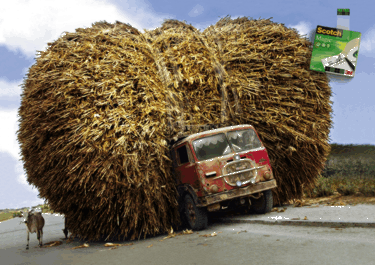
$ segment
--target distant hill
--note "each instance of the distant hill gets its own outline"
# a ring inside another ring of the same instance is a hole
[[[330,158],[332,156],[338,157],[339,156],[349,156],[347,155],[354,156],[361,156],[370,157],[375,159],[375,145],[355,145],[351,144],[347,145],[333,143],[333,144],[329,145],[331,146]]]
[[[341,144],[337,144],[333,143],[331,146],[331,151],[328,157],[324,171],[323,170],[322,175],[326,177],[339,176],[350,176],[357,177],[361,176],[374,177],[375,179],[375,145],[355,145],[351,144],[347,145]]]

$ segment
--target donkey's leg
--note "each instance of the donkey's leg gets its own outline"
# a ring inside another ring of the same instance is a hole
[[[43,241],[42,243],[43,239],[43,229],[41,229],[40,232],[40,237],[39,244],[41,248],[43,245]]]
[[[40,247],[40,230],[37,230],[36,235],[37,233],[37,237],[39,244]]]
[[[27,229],[27,244],[26,249],[29,249],[29,232]]]

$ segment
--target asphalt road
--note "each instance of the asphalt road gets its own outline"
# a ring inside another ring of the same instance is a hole
[[[166,235],[159,236],[139,241],[132,241],[133,245],[120,247],[113,249],[104,246],[104,242],[89,243],[89,248],[71,249],[84,243],[77,240],[69,243],[62,239],[63,220],[62,216],[44,215],[46,222],[44,233],[43,243],[59,240],[63,242],[61,245],[47,248],[39,248],[35,233],[30,235],[30,249],[26,251],[26,229],[24,224],[20,224],[21,218],[5,221],[0,224],[0,265],[13,264],[164,264],[284,264],[374,264],[375,256],[375,228],[344,228],[308,227],[250,224],[225,224],[217,223],[211,224],[207,230],[192,234],[182,235],[162,240]],[[216,236],[202,237],[215,232]]]

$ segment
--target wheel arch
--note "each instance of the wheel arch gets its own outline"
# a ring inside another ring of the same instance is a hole
[[[179,197],[178,200],[179,204],[181,204],[185,196],[185,195],[189,194],[192,198],[195,204],[198,205],[199,205],[199,202],[198,197],[196,193],[190,184],[184,184],[177,186],[177,188]]]

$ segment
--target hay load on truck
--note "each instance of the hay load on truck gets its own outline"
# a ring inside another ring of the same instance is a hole
[[[207,227],[207,213],[229,207],[235,207],[247,205],[252,207],[256,213],[266,213],[271,211],[273,204],[273,199],[271,189],[277,187],[276,181],[273,176],[272,170],[267,151],[258,136],[253,126],[249,125],[237,125],[211,130],[191,135],[180,140],[171,147],[171,154],[179,197],[179,204],[180,214],[185,224],[194,230],[200,230]]]
[[[223,124],[219,128],[250,124],[257,130],[258,136],[267,151],[277,187],[271,190],[275,205],[303,196],[303,187],[311,187],[324,166],[329,150],[328,138],[331,125],[331,90],[326,74],[309,70],[313,44],[292,29],[266,19],[255,20],[247,18],[232,19],[228,17],[222,19],[202,32],[184,22],[172,20],[165,21],[161,27],[143,33],[130,25],[119,22],[114,23],[98,22],[87,28],[79,28],[74,32],[66,32],[37,55],[35,64],[30,67],[22,87],[18,138],[27,181],[38,189],[40,197],[46,199],[53,210],[67,216],[66,225],[70,232],[86,240],[110,240],[133,239],[169,232],[171,226],[180,222],[179,199],[168,141],[180,137],[181,127],[169,125],[181,121],[187,126],[202,124]],[[207,164],[209,160],[200,161],[195,150],[191,149],[197,157],[195,164]],[[227,173],[216,171],[214,178]],[[234,144],[230,146],[234,159],[235,149]],[[227,207],[224,200],[220,204],[221,209]],[[220,181],[231,181],[227,176]],[[242,190],[230,185],[231,190]],[[256,198],[250,202],[255,207]],[[202,132],[191,131],[189,135]],[[201,194],[207,197],[214,194]]]

